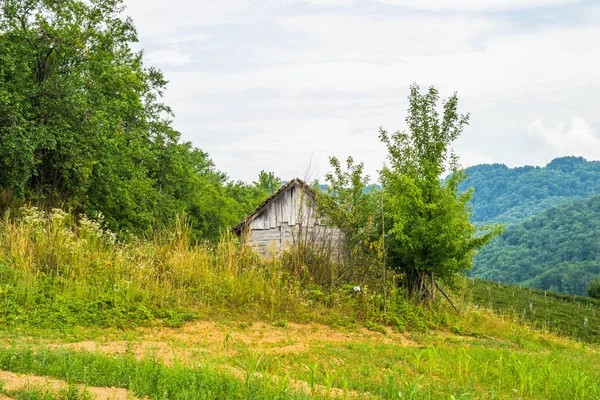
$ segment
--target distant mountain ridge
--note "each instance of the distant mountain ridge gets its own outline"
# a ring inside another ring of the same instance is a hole
[[[526,220],[521,223],[508,226],[503,235],[484,247],[475,258],[474,266],[469,276],[567,293],[584,295],[590,281],[600,276],[600,194],[584,200],[575,200],[548,210],[539,215]]]
[[[503,164],[481,165],[470,167],[465,170],[468,176],[460,189],[475,188],[472,203],[472,222],[477,224],[490,223],[501,223],[508,224],[504,234],[483,248],[474,260],[474,267],[468,274],[474,277],[569,293],[584,294],[588,283],[600,276],[600,161],[587,161],[580,157],[562,157],[552,161],[544,167],[527,166],[516,168],[509,168]]]
[[[474,166],[464,169],[468,177],[459,189],[464,190],[472,186],[475,190],[472,202],[472,223],[518,223],[551,208],[575,199],[584,199],[600,193],[600,161],[587,161],[581,157],[562,157],[553,160],[544,167],[527,166],[514,168],[510,168],[503,164],[486,164]]]

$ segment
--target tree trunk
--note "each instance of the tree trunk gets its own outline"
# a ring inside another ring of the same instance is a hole
[[[431,304],[434,304],[435,302],[435,281],[434,272],[430,272],[431,288]]]

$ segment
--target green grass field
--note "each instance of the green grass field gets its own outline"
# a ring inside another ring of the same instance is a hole
[[[64,379],[70,385],[83,384],[89,386],[126,388],[131,395],[156,399],[260,398],[264,399],[341,397],[391,399],[520,399],[600,399],[600,361],[597,350],[526,329],[520,330],[512,338],[502,337],[509,328],[519,330],[518,326],[497,321],[489,314],[473,311],[481,320],[477,329],[484,333],[481,337],[455,335],[443,331],[401,335],[390,332],[385,335],[364,330],[336,330],[322,326],[305,326],[294,324],[283,327],[262,324],[252,327],[216,324],[197,331],[184,328],[147,330],[134,334],[135,338],[123,341],[123,337],[96,336],[93,341],[95,348],[48,338],[43,343],[25,344],[15,338],[0,350],[0,370],[19,372]],[[496,337],[492,336],[494,328],[502,328],[505,333]],[[296,333],[304,329],[308,330],[305,338]],[[215,340],[210,339],[210,333],[217,334]],[[150,342],[155,348],[143,347]]]

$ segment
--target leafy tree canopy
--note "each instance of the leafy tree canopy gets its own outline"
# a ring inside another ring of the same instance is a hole
[[[459,186],[466,176],[460,168],[458,159],[450,147],[451,143],[458,138],[468,121],[468,115],[458,115],[458,98],[456,93],[444,102],[441,119],[438,110],[439,93],[433,86],[425,93],[421,93],[417,84],[410,88],[408,115],[406,119],[408,131],[389,134],[386,130],[380,129],[380,137],[388,149],[388,166],[384,167],[381,174],[384,188],[386,217],[390,222],[389,234],[394,240],[390,247],[393,265],[405,274],[409,287],[421,294],[425,292],[425,278],[429,277],[431,285],[430,295],[435,293],[435,276],[449,282],[457,273],[471,268],[471,260],[476,251],[502,230],[498,226],[477,228],[469,221],[468,203],[471,199],[472,191],[459,192]],[[449,178],[442,180],[443,176],[448,174]]]
[[[275,176],[274,172],[267,172],[263,170],[259,174],[257,182],[253,182],[254,185],[261,190],[263,190],[268,196],[274,193],[282,186],[282,182],[281,178]]]
[[[539,214],[546,210],[577,198],[583,199],[600,193],[600,161],[587,161],[580,157],[562,157],[552,161],[544,167],[529,166],[514,168],[509,168],[503,164],[479,165],[470,167],[465,170],[467,177],[460,186],[460,190],[467,190],[470,186],[475,189],[474,196],[471,202],[473,215],[471,221],[475,223],[518,223],[528,218]]]
[[[329,161],[332,171],[325,175],[326,185],[316,186],[318,213],[328,220],[330,224],[340,229],[344,239],[342,253],[340,258],[339,273],[341,277],[357,282],[363,282],[378,275],[377,271],[381,270],[380,258],[382,249],[381,206],[381,192],[375,187],[369,185],[369,176],[364,173],[364,163],[356,163],[352,157],[348,157],[344,165],[335,157],[330,157]]]
[[[0,188],[3,208],[25,201],[51,206],[64,206],[77,213],[82,212],[92,217],[102,214],[110,230],[143,233],[171,223],[176,215],[186,215],[198,238],[217,237],[220,230],[237,222],[247,211],[261,202],[276,184],[276,178],[267,172],[259,183],[266,186],[257,191],[254,186],[230,184],[224,174],[216,170],[208,154],[180,140],[180,134],[172,128],[170,108],[161,101],[167,83],[160,71],[144,64],[142,52],[132,50],[131,45],[138,40],[132,20],[123,16],[123,0],[4,0],[0,5]]]

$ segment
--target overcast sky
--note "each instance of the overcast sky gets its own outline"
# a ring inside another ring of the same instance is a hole
[[[387,154],[377,135],[380,125],[389,131],[403,130],[409,84],[416,82],[424,88],[434,84],[445,98],[457,90],[461,112],[471,112],[471,124],[455,145],[463,166],[495,162],[514,165],[544,165],[556,156],[573,155],[600,160],[600,0],[159,0],[125,0],[127,12],[134,20],[148,64],[160,68],[169,82],[165,101],[175,112],[175,126],[184,138],[210,154],[218,168],[237,180],[254,181],[260,169],[274,172],[286,181],[296,176],[318,178],[328,170],[327,157],[333,155],[363,161],[374,179]]]

